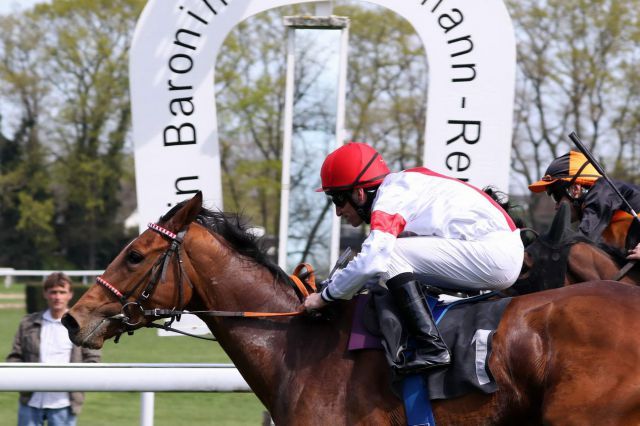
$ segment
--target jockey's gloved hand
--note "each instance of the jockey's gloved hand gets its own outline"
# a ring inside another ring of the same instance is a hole
[[[331,279],[329,278],[327,279],[326,279],[317,284],[317,292],[319,293],[327,287],[331,281]]]

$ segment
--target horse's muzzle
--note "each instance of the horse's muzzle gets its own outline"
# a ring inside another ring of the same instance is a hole
[[[63,326],[68,330],[70,339],[73,341],[74,336],[78,333],[79,327],[79,326],[76,320],[69,313],[65,313],[62,318],[61,321]]]

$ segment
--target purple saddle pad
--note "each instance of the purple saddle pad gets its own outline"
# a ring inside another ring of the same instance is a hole
[[[364,310],[371,296],[369,293],[355,296],[356,300],[356,305],[352,321],[351,332],[348,345],[348,350],[350,351],[366,349],[383,349],[381,338],[370,333],[366,328],[363,320],[364,316]]]

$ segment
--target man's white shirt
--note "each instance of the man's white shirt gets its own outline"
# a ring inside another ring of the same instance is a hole
[[[62,324],[60,319],[54,319],[51,315],[50,309],[44,312],[40,336],[40,363],[69,363],[73,346],[72,342],[69,339],[67,330]],[[69,392],[34,392],[28,403],[29,406],[37,408],[50,408],[55,409],[70,406]]]

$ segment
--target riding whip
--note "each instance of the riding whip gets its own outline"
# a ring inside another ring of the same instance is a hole
[[[630,204],[618,189],[612,181],[605,172],[601,166],[595,159],[587,148],[585,147],[576,133],[576,132],[569,133],[569,137],[588,160],[601,175],[627,207],[635,220],[640,221],[638,215]]]
[[[569,134],[569,137],[588,160],[601,175],[627,207],[634,220],[640,222],[640,218],[631,205],[622,194],[605,172],[601,166],[595,159],[587,148],[585,147],[575,131]],[[623,277],[631,268],[635,266],[636,262],[635,260],[631,260],[625,265],[613,279],[617,281]]]

